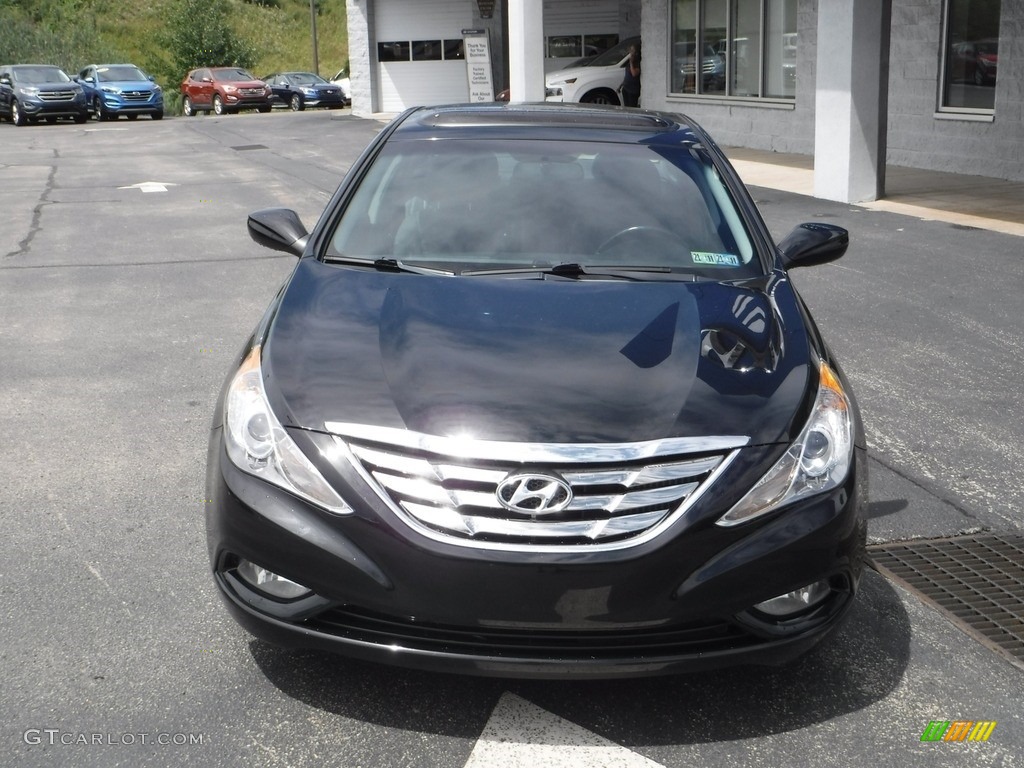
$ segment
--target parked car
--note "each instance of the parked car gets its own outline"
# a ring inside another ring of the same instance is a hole
[[[218,115],[237,112],[242,109],[256,109],[261,112],[269,112],[272,108],[270,87],[263,81],[257,79],[245,69],[234,67],[211,67],[191,70],[181,83],[182,107],[184,116],[192,116],[201,111],[211,111]]]
[[[972,41],[960,42],[953,45],[951,66],[953,79],[972,81],[977,85],[994,84],[997,76],[998,54],[998,40],[994,38]]]
[[[130,120],[136,119],[141,113],[155,120],[163,119],[164,113],[163,91],[154,78],[132,64],[102,64],[85,66],[74,79],[83,87],[91,110],[97,120],[117,119],[122,113]]]
[[[695,92],[695,86],[696,59],[695,52],[696,44],[692,42],[679,42],[674,44],[673,51],[677,76],[679,80],[676,87],[682,92]],[[705,44],[701,63],[702,75],[702,92],[725,91],[725,58],[719,55],[711,45]]]
[[[331,78],[330,82],[340,87],[344,97],[346,105],[351,105],[351,83],[349,73],[347,68],[342,68]]]
[[[22,126],[29,122],[37,122],[41,118],[53,123],[63,117],[73,118],[77,123],[87,122],[89,115],[86,98],[82,87],[76,83],[58,66],[29,64],[0,66],[0,117],[8,117],[15,125]]]
[[[291,210],[269,209],[250,214],[248,231],[257,242],[301,257],[228,374],[210,434],[206,504],[209,553],[216,584],[234,618],[256,635],[277,644],[333,650],[359,658],[437,670],[520,677],[592,677],[660,674],[737,663],[779,663],[804,652],[836,626],[851,605],[862,570],[867,496],[866,443],[856,403],[838,362],[822,339],[786,270],[836,259],[847,249],[847,230],[827,224],[803,224],[776,246],[738,175],[703,130],[683,116],[576,105],[494,104],[409,109],[383,130],[349,172],[310,234]]]
[[[313,73],[307,72],[286,72],[273,74],[262,78],[272,89],[272,105],[277,106],[285,106],[295,111],[301,111],[306,108],[322,107],[337,109],[346,105],[346,97],[340,86],[336,85]]]
[[[546,101],[574,102],[619,105],[621,101],[618,90],[623,81],[624,75],[623,68],[628,58],[631,45],[640,45],[640,37],[632,37],[622,41],[580,66],[561,69],[545,75]]]

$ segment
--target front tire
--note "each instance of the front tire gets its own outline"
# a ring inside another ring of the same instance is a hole
[[[599,89],[586,93],[580,100],[581,103],[616,106],[620,106],[621,102],[613,91],[606,89]]]
[[[224,107],[223,102],[219,94],[215,94],[213,97],[213,110],[216,115],[220,116],[224,115],[226,111]]]
[[[137,120],[138,114],[132,114],[127,114],[126,117],[129,121]]]
[[[185,96],[182,103],[182,107],[183,115],[187,117],[193,117],[196,113],[191,100],[189,96]]]
[[[83,114],[79,114],[74,116],[74,122],[77,124],[85,124],[89,119],[88,113]]]
[[[17,101],[13,100],[11,104],[11,119],[13,124],[17,126],[23,126],[27,124],[27,119],[21,109]]]
[[[164,111],[157,111],[152,113],[151,114],[151,120],[161,120],[164,116]]]
[[[102,100],[97,97],[94,101],[93,110],[97,121],[101,122],[109,119],[109,118],[103,107]]]
[[[293,94],[290,101],[290,107],[292,111],[304,111],[304,106],[303,102],[301,98],[298,94]]]

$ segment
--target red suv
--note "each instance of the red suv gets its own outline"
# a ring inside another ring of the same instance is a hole
[[[213,67],[191,70],[181,84],[180,88],[183,98],[183,112],[185,116],[192,116],[201,111],[212,111],[218,115],[235,112],[241,109],[257,109],[261,112],[271,112],[271,100],[272,92],[265,82],[257,79],[245,69],[234,67]]]

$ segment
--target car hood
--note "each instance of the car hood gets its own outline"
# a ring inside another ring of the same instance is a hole
[[[368,424],[444,436],[471,435],[479,439],[533,442],[624,442],[705,435],[744,435],[754,444],[787,441],[795,434],[794,421],[808,395],[810,354],[807,335],[789,279],[780,274],[742,283],[533,280],[489,277],[435,277],[332,266],[307,258],[301,261],[280,301],[263,353],[263,374],[271,404],[284,425],[326,432],[328,422]]]
[[[248,81],[215,81],[215,84],[225,86],[230,85],[239,88],[263,88],[267,85],[263,81],[253,80]]]

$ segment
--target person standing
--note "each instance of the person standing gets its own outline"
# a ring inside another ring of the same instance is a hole
[[[641,90],[641,56],[639,44],[630,45],[628,58],[624,66],[624,78],[620,88],[624,107],[638,107]]]

